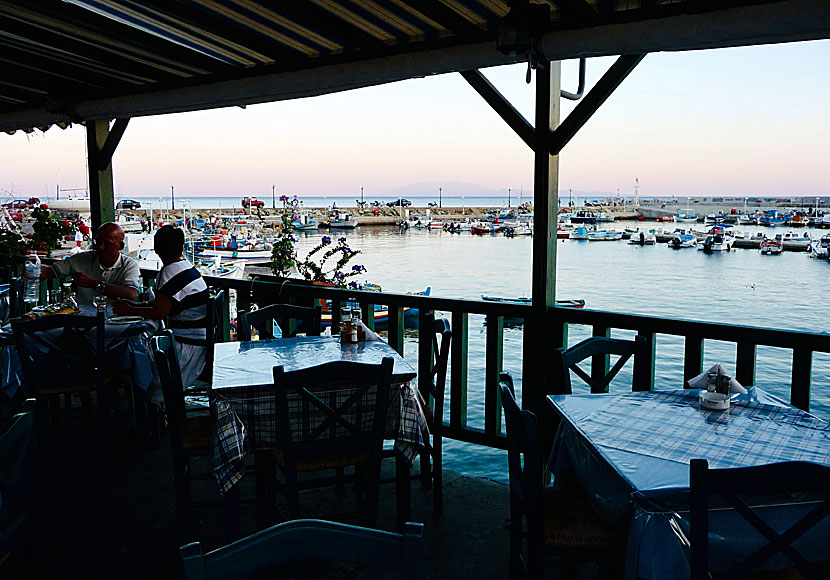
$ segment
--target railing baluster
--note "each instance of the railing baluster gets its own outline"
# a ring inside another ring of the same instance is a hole
[[[757,344],[743,341],[739,341],[737,345],[736,370],[736,380],[743,385],[746,386],[755,384],[755,374],[756,354]]]
[[[591,377],[596,380],[600,381],[607,375],[610,368],[610,357],[607,353],[603,355],[593,355],[591,363]],[[608,327],[600,325],[593,325],[592,337],[599,337],[610,338],[610,330]],[[607,392],[607,387],[604,392]]]
[[[451,345],[450,372],[450,426],[456,428],[467,427],[467,382],[468,360],[468,313],[461,311],[453,311],[451,319],[452,341]]]
[[[363,321],[367,328],[374,330],[375,325],[374,312],[374,304],[361,302],[362,317]]]
[[[812,357],[813,351],[805,349],[794,349],[793,353],[792,374],[791,394],[790,399],[792,405],[805,411],[809,411],[810,403],[811,376],[812,366]]]
[[[223,323],[222,336],[224,342],[229,342],[231,339],[231,324],[229,292],[225,290],[221,304],[222,313],[221,315]]]
[[[397,352],[404,357],[404,313],[403,308],[396,306],[389,306],[388,315],[388,319],[387,330],[388,328],[387,340],[388,344]]]
[[[656,337],[655,333],[644,333],[642,332],[637,335],[638,340],[645,340],[645,346],[639,360],[635,360],[635,367],[634,372],[643,383],[638,385],[638,389],[645,390],[654,390],[654,384],[655,359],[656,345]]]
[[[499,384],[499,376],[502,370],[503,356],[503,317],[498,315],[487,315],[486,320],[487,329],[486,340],[485,393],[485,433],[491,436],[500,435],[501,429],[502,417]]]
[[[701,374],[703,370],[704,341],[702,337],[698,336],[689,335],[685,337],[684,356],[684,365],[683,384],[684,388],[688,388],[687,381]]]

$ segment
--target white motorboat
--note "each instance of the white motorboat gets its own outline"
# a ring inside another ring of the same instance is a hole
[[[714,227],[702,242],[698,242],[697,248],[707,253],[725,251],[727,252],[731,250],[734,241],[732,237],[727,235],[722,227]]]
[[[780,255],[783,251],[783,246],[782,242],[778,239],[766,239],[761,243],[760,250],[761,255]]]
[[[676,249],[696,247],[697,243],[697,239],[694,235],[690,234],[683,233],[675,236],[667,243],[670,248]]]
[[[791,231],[789,231],[783,235],[782,242],[787,249],[808,251],[811,247],[813,241],[808,232],[802,232],[798,234]]]
[[[819,241],[814,242],[813,247],[813,255],[817,258],[823,259],[827,259],[830,254],[830,234],[824,234]]]
[[[645,232],[643,231],[639,231],[631,234],[628,243],[630,245],[652,245],[656,244],[656,234],[652,231]]]

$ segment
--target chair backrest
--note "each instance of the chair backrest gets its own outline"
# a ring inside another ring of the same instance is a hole
[[[369,453],[369,477],[379,477],[380,464],[392,376],[393,359],[386,357],[379,365],[344,361],[333,362],[287,373],[281,366],[273,368],[279,444],[285,458],[286,476],[295,477],[291,471],[297,460]]]
[[[572,394],[571,376],[570,371],[572,371],[589,386],[591,393],[607,393],[610,383],[632,356],[634,356],[632,386],[632,391],[648,390],[646,382],[643,378],[645,370],[643,366],[645,357],[646,342],[644,337],[638,336],[633,340],[627,340],[598,337],[589,338],[567,349],[559,348],[554,350],[553,361],[553,395]],[[587,358],[592,358],[592,367],[590,376],[578,365]],[[619,355],[615,365],[608,369],[608,355]]]
[[[105,351],[105,316],[102,311],[93,316],[55,314],[32,320],[12,320],[12,328],[19,356],[21,360],[27,392],[33,397],[37,392],[37,385],[47,381],[59,380],[71,386],[73,379],[84,381],[92,377],[98,385],[99,390],[102,386]],[[49,364],[43,364],[41,358],[45,352],[49,355]]]
[[[509,373],[502,372],[500,376],[500,387],[502,404],[504,411],[507,440],[510,494],[511,526],[518,526],[519,534],[521,529],[521,521],[514,521],[522,516],[526,519],[529,566],[535,569],[539,567],[535,560],[541,557],[544,525],[543,512],[543,483],[542,460],[537,416],[529,410],[521,410],[516,401],[512,377]]]
[[[151,345],[164,398],[172,447],[177,448],[181,446],[181,427],[185,417],[186,409],[184,395],[184,389],[175,344],[174,336],[170,328],[162,331],[151,339]]]
[[[434,313],[430,312],[425,315],[424,320],[426,329],[431,329],[431,334],[425,338],[431,341],[432,361],[432,366],[428,380],[423,380],[419,376],[418,388],[424,400],[428,402],[430,397],[434,398],[433,427],[439,429],[443,422],[443,411],[448,364],[452,335],[449,321],[443,318],[436,319]]]
[[[707,460],[694,458],[690,463],[690,548],[692,580],[709,578],[708,563],[709,513],[711,497],[720,497],[749,523],[767,540],[767,544],[747,556],[723,575],[728,578],[740,578],[773,556],[782,553],[793,563],[806,578],[828,578],[792,547],[793,542],[830,515],[830,466],[804,462],[789,462],[742,468],[720,469],[709,469]],[[763,496],[763,505],[768,506],[772,495],[780,494],[784,497],[792,493],[811,493],[812,509],[780,534],[772,528],[746,500],[752,496]]]
[[[28,513],[33,485],[33,431],[35,407],[35,399],[28,399],[24,404],[21,412],[13,416],[5,428],[0,427],[0,559],[11,550],[19,540]]]
[[[284,338],[293,337],[303,332],[308,336],[319,336],[321,332],[321,322],[322,310],[320,306],[312,307],[307,307],[285,304],[274,304],[251,311],[239,311],[237,318],[237,325],[238,341],[252,340],[252,328],[256,329],[262,339],[275,339],[274,327],[276,323]]]
[[[185,580],[241,580],[257,577],[286,565],[314,561],[348,562],[373,566],[399,567],[401,580],[415,580],[420,578],[420,559],[423,524],[407,523],[403,535],[367,528],[319,520],[296,520],[274,526],[203,555],[199,542],[184,545],[180,550]]]
[[[21,316],[25,313],[25,305],[24,301],[25,289],[25,282],[22,277],[12,277],[9,281],[8,296],[9,318],[15,318]]]
[[[209,377],[212,372],[214,344],[224,342],[224,323],[223,310],[226,294],[225,290],[221,290],[209,298],[206,305],[206,353],[205,358],[206,362],[205,366]]]

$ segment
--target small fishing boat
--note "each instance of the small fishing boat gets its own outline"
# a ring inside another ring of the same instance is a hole
[[[804,232],[799,234],[789,231],[782,236],[782,241],[784,246],[791,250],[801,250],[808,251],[812,245],[812,239],[809,234],[809,232]]]
[[[642,232],[644,231],[639,231],[631,234],[629,238],[629,245],[654,245],[656,242],[656,236],[654,231]]]
[[[574,240],[587,240],[589,235],[596,230],[590,230],[584,226],[580,226],[572,230],[569,235],[569,239]]]
[[[725,251],[730,251],[733,243],[733,239],[725,234],[723,228],[715,227],[706,237],[703,242],[699,242],[697,246],[699,250],[702,250],[706,253]]]
[[[533,232],[529,224],[520,224],[516,226],[505,226],[503,233],[505,237],[532,236]]]
[[[824,234],[819,241],[814,242],[813,247],[813,254],[816,258],[823,259],[827,259],[830,254],[830,234]]]
[[[375,305],[373,313],[375,330],[387,330],[388,326],[389,308],[385,305]],[[419,327],[419,308],[403,307],[404,327],[414,329]],[[325,327],[330,326],[332,322],[331,301],[326,301],[321,315],[321,326]],[[380,286],[375,284],[366,284],[363,289],[367,290],[381,292]],[[427,287],[424,291],[412,293],[416,295],[429,296],[432,287]]]
[[[483,235],[494,234],[502,231],[503,226],[499,224],[479,223],[471,225],[471,233],[477,235]]]
[[[698,216],[693,214],[679,214],[675,217],[675,221],[678,222],[690,223],[698,221]]]
[[[353,218],[347,213],[337,214],[337,217],[334,219],[329,221],[328,225],[330,229],[355,229],[358,224],[357,220]]]
[[[588,241],[617,241],[622,239],[623,231],[614,231],[598,230],[598,231],[589,233],[588,237]]]
[[[588,211],[578,211],[575,215],[571,216],[570,221],[574,224],[595,224],[597,220],[596,216],[592,212]]]
[[[303,214],[299,216],[299,219],[293,222],[293,226],[295,231],[317,231],[319,224],[316,220],[310,219],[307,214]]]
[[[510,298],[487,295],[481,295],[481,299],[485,301],[504,303],[531,304],[533,300],[529,297]],[[584,308],[585,304],[585,300],[579,299],[571,299],[569,300],[556,300],[555,305],[559,307],[576,308]]]
[[[668,243],[669,248],[677,249],[695,247],[696,247],[697,243],[697,239],[694,235],[685,233],[674,236]]]
[[[787,222],[786,217],[780,215],[777,211],[773,210],[768,210],[761,216],[757,219],[757,224],[761,226],[776,226],[783,225]]]
[[[766,239],[761,243],[760,250],[761,255],[780,255],[783,251],[783,243],[777,239]]]
[[[758,222],[756,216],[747,214],[742,214],[738,216],[738,224],[743,225],[754,225]]]

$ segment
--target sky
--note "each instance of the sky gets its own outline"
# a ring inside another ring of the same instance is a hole
[[[453,196],[453,183],[475,184],[489,190],[533,190],[533,157],[531,152],[459,74],[447,74],[318,97],[235,108],[132,119],[113,159],[115,193],[121,197],[155,197],[168,195],[173,185],[177,196],[269,196],[274,185],[278,194],[357,197],[364,186],[366,197],[378,196],[415,183],[447,183],[443,195]],[[830,195],[830,74],[830,41],[648,55],[560,154],[560,192],[633,195],[634,178],[639,178],[641,196],[737,195]],[[0,197],[54,196],[55,190],[86,187],[85,132],[80,125],[64,131],[54,127],[45,133],[0,135]],[[532,124],[534,87],[525,83],[525,65],[490,68],[482,71]],[[591,87],[613,62],[614,58],[588,59],[587,88]],[[577,61],[563,62],[563,90],[576,91]],[[563,100],[563,119],[575,104]]]

